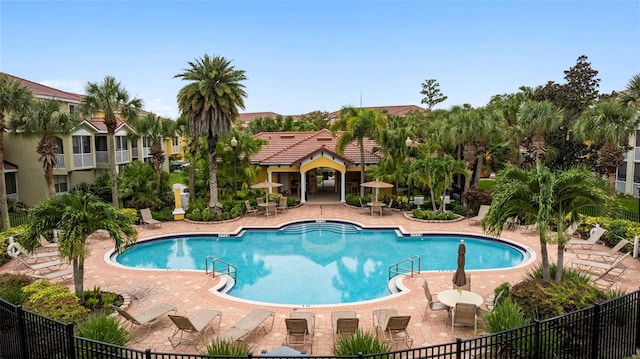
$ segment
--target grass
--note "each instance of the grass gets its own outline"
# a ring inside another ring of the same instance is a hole
[[[624,209],[630,212],[638,213],[639,211],[639,205],[638,203],[639,201],[637,197],[621,194],[616,195],[616,199],[619,205]]]
[[[170,177],[169,181],[171,185],[172,185],[177,183],[182,184],[183,174],[182,172],[170,172]]]

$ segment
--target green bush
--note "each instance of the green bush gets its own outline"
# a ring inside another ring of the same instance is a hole
[[[124,209],[120,209],[120,211],[130,217],[133,223],[138,223],[139,219],[138,212],[136,209],[130,208],[122,208]]]
[[[45,280],[38,281],[23,287],[23,291],[27,297],[27,301],[23,305],[24,308],[50,318],[66,322],[78,322],[84,320],[88,314],[86,309],[79,302],[79,298],[66,287],[61,285],[52,284]]]
[[[13,304],[17,305],[21,305],[25,302],[27,298],[22,289],[23,287],[32,283],[33,281],[31,278],[23,274],[6,273],[2,273],[0,276],[0,298],[1,298]]]
[[[206,346],[205,354],[212,355],[216,355],[228,357],[247,357],[250,353],[249,349],[245,344],[235,341],[227,340],[215,339]]]
[[[101,288],[96,286],[91,290],[84,290],[84,301],[83,305],[92,311],[102,310],[106,310],[108,314],[111,310],[111,306],[119,306],[123,303],[122,297],[119,297],[116,293],[110,292],[105,292],[100,289]]]
[[[493,310],[484,316],[487,333],[496,333],[507,330],[524,326],[531,322],[527,319],[524,312],[520,306],[509,298],[505,298],[501,303],[496,305]]]
[[[417,219],[430,220],[454,220],[456,217],[454,213],[449,211],[438,211],[434,212],[430,210],[418,209],[414,209],[412,212],[413,217]]]
[[[131,339],[130,333],[124,328],[119,325],[117,319],[105,313],[97,313],[90,316],[84,320],[77,323],[75,327],[75,333],[77,336],[102,342],[122,346],[127,345]]]
[[[583,284],[589,284],[591,280],[588,274],[576,268],[570,267],[563,267],[562,280],[574,281],[579,282]],[[540,264],[531,271],[526,274],[526,280],[538,280],[542,279],[542,265]],[[557,271],[557,267],[555,262],[550,265],[550,272],[551,278],[555,278]]]
[[[354,334],[339,335],[336,339],[334,344],[333,353],[336,356],[341,356],[358,355],[361,353],[365,355],[370,354],[385,353],[390,351],[391,349],[387,343],[376,334],[371,332],[357,330]],[[374,357],[379,359],[388,357],[388,354]]]

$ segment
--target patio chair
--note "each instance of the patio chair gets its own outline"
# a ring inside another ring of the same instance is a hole
[[[258,209],[251,206],[249,201],[245,199],[246,213],[250,213],[254,215],[255,217],[256,213],[257,215]]]
[[[289,346],[302,346],[309,345],[310,347],[309,353],[312,351],[314,331],[315,322],[314,321],[315,316],[312,312],[298,311],[293,311],[288,318],[285,318],[285,323],[287,332],[284,345]]]
[[[427,281],[423,279],[422,288],[423,286],[424,293],[427,300],[427,305],[425,309],[425,312],[423,316],[423,322],[425,319],[429,309],[433,311],[437,311],[446,310],[449,314],[450,308],[439,301],[433,301],[433,295],[430,291]]]
[[[386,210],[391,211],[392,210],[392,206],[394,201],[393,197],[389,202],[387,206],[383,207],[383,210]]]
[[[573,251],[579,259],[597,260],[593,258],[599,258],[600,261],[607,262],[614,261],[625,253],[620,251],[628,244],[631,244],[628,240],[621,239],[617,244],[608,251],[589,250],[577,249]]]
[[[619,282],[620,277],[625,273],[627,269],[624,265],[623,262],[626,258],[630,256],[630,253],[626,253],[604,268],[600,268],[601,272],[597,274],[586,273],[592,283],[602,290],[607,290],[615,284]]]
[[[458,302],[452,310],[452,331],[455,325],[472,326],[474,327],[474,334],[477,330],[477,307],[475,304],[467,303],[462,303]]]
[[[38,279],[43,279],[51,281],[55,279],[57,279],[69,276],[69,277],[73,276],[73,268],[69,267],[65,268],[54,271],[45,273],[35,273],[27,274],[31,277]]]
[[[618,268],[623,271],[627,269],[622,263],[626,257],[630,256],[630,253],[626,253],[611,263],[607,263],[599,261],[595,261],[575,258],[570,261],[570,264],[577,268],[590,273],[591,274],[601,275],[607,273],[605,274],[610,274],[612,270]]]
[[[377,331],[381,333],[385,341],[391,344],[398,343],[404,343],[410,349],[414,339],[408,335],[407,329],[411,316],[403,315],[398,315],[396,309],[378,309],[373,311],[374,323]]]
[[[471,276],[467,274],[466,276],[465,274],[466,281],[465,279],[466,283],[464,286],[460,287],[458,286],[454,283],[452,287],[452,289],[460,289],[468,291],[471,291]]]
[[[247,337],[253,334],[257,334],[258,331],[262,329],[266,335],[273,327],[273,323],[275,316],[275,312],[262,309],[254,309],[248,314],[233,325],[223,333],[218,336],[216,340],[223,340],[245,342]],[[264,323],[271,317],[271,324],[269,330],[267,330]]]
[[[16,258],[20,256],[24,256],[24,258],[34,261],[30,263],[34,263],[44,258],[48,258],[49,260],[53,257],[59,257],[59,251],[50,251],[37,253],[33,252],[30,252],[26,249],[18,242],[13,242],[8,245],[7,250],[7,254],[12,257]]]
[[[283,211],[287,211],[288,210],[287,203],[287,197],[280,197],[279,202],[277,208],[277,210]]]
[[[184,341],[190,341],[197,347],[196,340],[200,335],[203,338],[202,343],[204,346],[206,333],[210,329],[212,334],[216,331],[213,327],[213,322],[215,318],[218,318],[218,329],[220,327],[222,312],[215,310],[205,309],[201,309],[188,318],[184,316],[168,314],[169,317],[176,327],[172,335],[168,339],[171,344],[174,348],[180,345]],[[185,334],[191,337],[184,337]],[[175,338],[179,335],[179,338]]]
[[[277,216],[277,206],[275,202],[270,202],[267,204],[265,216],[266,215],[268,217],[272,215]]]
[[[480,207],[477,215],[473,217],[469,218],[469,224],[477,224],[481,223],[483,219],[489,211],[490,207],[489,205],[481,205]]]
[[[377,201],[375,202],[373,202],[371,206],[371,214],[372,216],[377,215],[381,216],[383,215],[382,208],[382,203]]]
[[[156,322],[160,321],[162,316],[172,311],[176,312],[176,307],[172,305],[164,303],[161,303],[134,315],[119,307],[113,306],[113,309],[119,313],[125,321],[125,327],[128,327],[128,330],[132,330],[136,326],[138,327],[147,326],[147,331],[144,336],[138,339],[139,341],[146,336],[150,331],[152,325]]]
[[[266,207],[264,199],[262,197],[258,197],[256,198],[257,208],[259,212],[264,212],[266,211]]]
[[[140,210],[142,219],[141,220],[143,225],[148,225],[151,227],[160,227],[162,222],[157,220],[153,219],[151,212],[149,208],[145,208]]]
[[[565,248],[571,249],[574,246],[579,246],[583,249],[592,249],[593,245],[597,243],[606,231],[606,229],[599,227],[594,227],[588,239],[585,240],[581,239],[574,239],[570,240],[565,244]]]
[[[346,311],[335,311],[331,313],[332,321],[332,334],[334,342],[337,336],[347,334],[355,334],[359,327],[359,319],[356,312],[352,310]]]
[[[39,239],[40,248],[42,248],[46,251],[57,250],[58,246],[59,245],[55,242],[50,242],[44,238],[45,237],[41,235],[40,234]]]

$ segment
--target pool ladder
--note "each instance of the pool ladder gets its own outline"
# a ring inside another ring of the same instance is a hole
[[[394,277],[398,275],[408,275],[412,278],[415,273],[420,274],[421,263],[421,259],[418,255],[414,255],[397,263],[389,267],[388,278],[390,280]]]
[[[212,274],[212,278],[215,278],[216,276],[227,275],[232,278],[235,283],[237,272],[236,267],[218,258],[211,256],[207,256],[205,259],[205,273],[207,276],[210,272]],[[211,271],[209,271],[209,263],[211,263]],[[218,265],[218,269],[216,269],[216,264]]]

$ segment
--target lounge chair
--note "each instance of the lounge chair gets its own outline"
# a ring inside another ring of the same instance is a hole
[[[606,268],[604,267],[598,268],[602,271],[598,274],[587,273],[587,275],[592,282],[602,290],[606,290],[618,282],[618,279],[626,272],[626,268],[623,264],[623,262],[626,258],[630,256],[630,253],[626,253],[619,257],[614,262],[609,264]]]
[[[312,351],[314,331],[315,321],[313,312],[297,311],[290,313],[289,318],[285,318],[285,323],[287,331],[284,345],[289,346],[302,346],[309,345],[310,347],[309,353]]]
[[[148,225],[152,227],[160,227],[162,222],[157,220],[153,219],[151,212],[149,208],[145,208],[140,210],[142,218],[142,224],[144,225]]]
[[[162,303],[134,315],[121,308],[114,306],[113,307],[124,319],[128,325],[128,329],[131,330],[135,326],[141,327],[142,326],[147,326],[147,332],[145,336],[149,333],[151,327],[155,322],[160,321],[161,317],[172,311],[174,312],[177,310],[175,306],[166,303]]]
[[[407,329],[411,316],[400,316],[395,309],[378,309],[373,311],[373,321],[377,331],[381,333],[385,341],[391,344],[398,343],[404,343],[410,349],[414,340],[408,334]]]
[[[623,271],[627,269],[622,263],[623,260],[630,255],[630,253],[626,253],[611,263],[607,263],[599,261],[595,261],[575,258],[570,261],[570,264],[577,268],[592,274],[600,275],[604,273],[610,273],[613,269],[618,268]]]
[[[273,323],[275,316],[275,312],[262,309],[255,309],[241,319],[224,332],[217,337],[218,340],[229,341],[236,341],[245,342],[246,338],[252,334],[256,334],[261,328],[267,334],[273,327]],[[271,317],[271,325],[268,331],[265,326],[265,322]]]
[[[264,199],[261,197],[257,197],[256,200],[258,211],[262,212],[266,211],[266,207]]]
[[[332,321],[332,335],[335,342],[336,335],[338,336],[346,334],[354,334],[358,330],[359,326],[359,320],[356,312],[352,310],[346,311],[335,311],[331,313]]]
[[[459,325],[474,326],[474,334],[477,330],[477,311],[478,307],[474,304],[470,303],[462,303],[458,302],[452,310],[452,331],[455,325]]]
[[[467,274],[466,276],[465,274],[466,281],[465,279],[466,284],[464,286],[460,287],[458,286],[454,283],[452,287],[452,289],[460,289],[468,291],[471,291],[471,276]]]
[[[425,309],[425,312],[423,316],[423,321],[425,319],[429,309],[433,311],[439,311],[444,310],[449,311],[450,309],[449,307],[438,301],[433,301],[433,295],[430,291],[427,280],[423,280],[422,286],[424,291],[424,293],[428,303]]]
[[[372,216],[377,215],[383,216],[382,207],[382,203],[377,201],[375,202],[373,202],[371,206],[371,214]]]
[[[246,213],[256,215],[258,211],[258,209],[251,206],[250,202],[247,200],[245,200],[246,212]]]
[[[31,277],[38,279],[43,279],[51,281],[52,280],[60,278],[70,276],[68,277],[73,276],[73,268],[69,267],[65,268],[54,271],[45,273],[35,273],[27,274]]]
[[[614,261],[625,253],[620,251],[628,244],[630,244],[630,242],[626,240],[622,239],[613,247],[609,251],[587,250],[577,249],[573,251],[579,259],[596,260],[593,258],[600,258],[601,261],[609,262]]]
[[[26,249],[18,242],[13,242],[8,245],[7,250],[7,254],[15,258],[19,256],[23,256],[27,259],[34,261],[32,262],[37,262],[42,259],[45,258],[51,259],[51,257],[59,257],[59,251],[50,251],[37,253],[33,252],[30,252]]]
[[[55,242],[52,242],[54,243],[47,241],[41,234],[39,237],[39,241],[40,247],[47,251],[56,250],[57,250],[58,246],[59,245]]]
[[[473,217],[469,218],[469,224],[477,224],[481,223],[483,219],[489,211],[490,207],[489,205],[481,205],[480,207],[477,215]]]
[[[588,239],[585,240],[581,239],[574,239],[570,240],[565,244],[565,248],[571,248],[574,246],[579,246],[583,249],[590,249],[599,241],[602,236],[606,231],[606,229],[599,227],[594,227]]]
[[[205,309],[201,309],[188,318],[184,316],[168,314],[169,317],[176,327],[172,335],[168,339],[171,344],[174,348],[181,344],[184,341],[191,341],[197,348],[196,340],[199,336],[203,336],[202,344],[205,345],[205,336],[207,331],[210,330],[212,335],[215,331],[213,324],[214,319],[218,317],[218,323],[217,327],[220,328],[222,312],[215,310]],[[185,334],[192,336],[190,337],[184,338]],[[179,334],[179,338],[176,338]]]
[[[279,202],[277,208],[277,210],[283,211],[287,211],[288,210],[287,203],[287,197],[280,197]]]
[[[391,211],[392,210],[392,206],[394,201],[393,197],[389,202],[387,206],[383,207],[383,210],[386,210]]]

